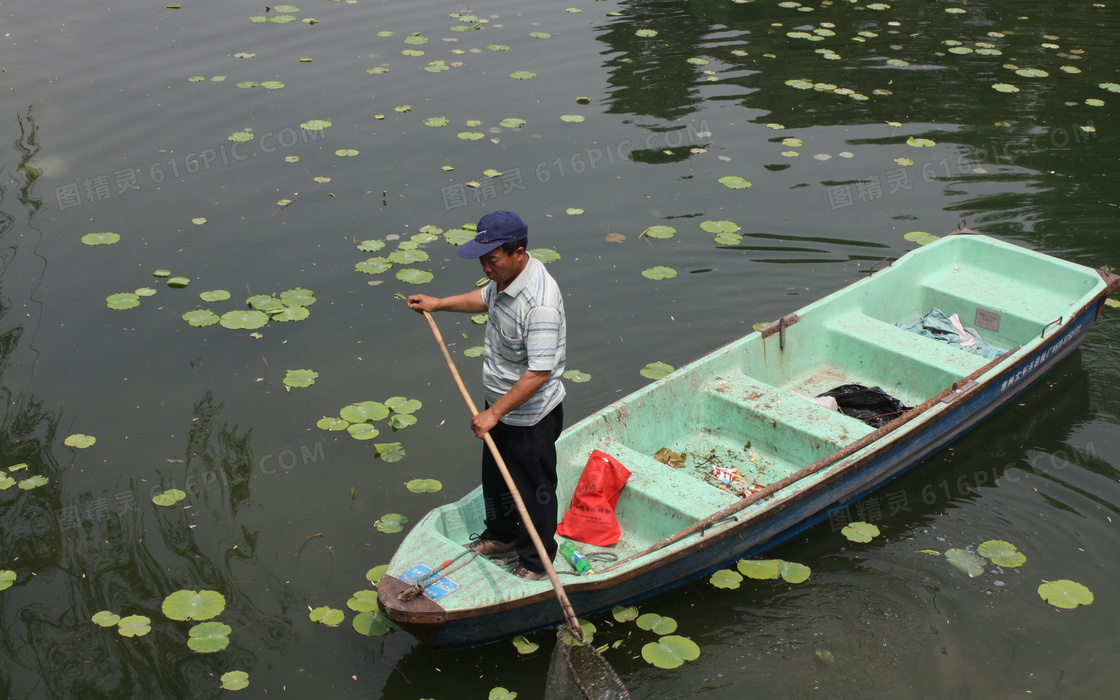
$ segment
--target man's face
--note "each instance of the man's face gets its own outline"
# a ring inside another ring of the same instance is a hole
[[[515,279],[523,268],[528,254],[523,246],[511,255],[507,255],[500,247],[479,258],[485,275],[490,279],[498,283],[499,288],[503,288]]]

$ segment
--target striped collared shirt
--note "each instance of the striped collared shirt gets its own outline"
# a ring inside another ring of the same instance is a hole
[[[483,382],[487,402],[491,405],[508,392],[526,370],[551,371],[551,377],[528,401],[502,418],[502,422],[512,425],[525,426],[534,425],[561,402],[565,394],[562,378],[565,366],[566,344],[566,326],[563,302],[558,285],[537,259],[532,258],[519,275],[503,291],[498,292],[493,281],[482,289],[482,297],[488,308],[488,319],[485,336]]]

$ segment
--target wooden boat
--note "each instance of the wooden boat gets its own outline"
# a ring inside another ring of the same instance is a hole
[[[623,538],[614,547],[582,549],[614,552],[619,561],[587,576],[560,575],[577,614],[588,615],[649,596],[763,551],[826,518],[828,512],[858,500],[954,440],[1018,395],[1076,349],[1120,278],[980,235],[951,235],[880,265],[866,278],[707,355],[567,428],[558,441],[561,517],[592,449],[603,450],[633,472],[616,505]],[[431,511],[409,532],[379,583],[379,602],[383,615],[424,642],[443,649],[477,645],[560,624],[564,618],[548,580],[525,582],[487,558],[462,555],[471,535],[485,529],[482,493],[478,488],[460,500]],[[913,408],[879,428],[807,400],[841,384],[877,386]],[[957,316],[1002,354],[993,360],[900,328],[935,308]],[[712,464],[737,468],[752,494],[711,478]],[[684,468],[675,468],[653,458],[662,447],[691,456]],[[410,588],[427,573],[429,585],[408,601]],[[574,571],[558,557],[557,572]]]

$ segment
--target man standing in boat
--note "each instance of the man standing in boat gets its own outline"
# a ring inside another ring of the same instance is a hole
[[[566,341],[565,313],[558,285],[541,263],[527,253],[527,226],[515,212],[497,211],[480,218],[475,238],[456,249],[460,257],[478,259],[490,284],[464,294],[440,298],[419,294],[408,297],[408,306],[418,312],[451,311],[470,313],[488,312],[484,348],[483,383],[487,407],[472,419],[471,428],[478,439],[489,433],[504,459],[549,557],[554,558],[557,546],[554,535],[557,523],[555,442],[562,430]],[[483,448],[482,482],[486,515],[486,530],[469,547],[488,557],[515,551],[520,559],[512,574],[531,581],[544,578],[544,567],[491,453]]]

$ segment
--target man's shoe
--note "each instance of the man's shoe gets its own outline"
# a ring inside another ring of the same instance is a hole
[[[496,539],[480,537],[469,544],[467,548],[485,556],[492,556],[504,554],[512,551],[515,547],[515,541],[505,542]]]
[[[523,565],[519,563],[511,572],[516,577],[529,581],[537,581],[545,578],[546,574],[543,572],[535,572],[528,569]]]

